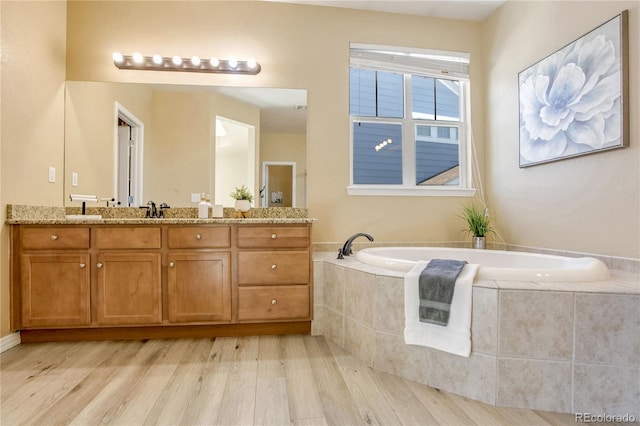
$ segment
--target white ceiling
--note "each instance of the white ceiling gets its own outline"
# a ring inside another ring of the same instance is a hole
[[[483,21],[502,5],[506,0],[372,0],[267,0],[271,1],[321,6],[339,7],[346,8],[404,14],[476,21]]]

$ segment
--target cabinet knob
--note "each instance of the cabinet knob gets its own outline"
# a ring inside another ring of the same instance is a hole
[[[96,267],[99,269],[103,267],[103,263],[100,263],[100,262],[96,264]]]
[[[275,264],[274,263],[271,267],[272,270],[276,270],[277,269],[277,265]]]
[[[173,262],[169,262],[168,266],[171,268],[173,268],[175,265],[175,263]]]
[[[271,302],[272,305],[276,305],[277,304],[277,300],[276,299],[272,299]]]
[[[276,239],[277,238],[277,234],[275,233],[274,232],[271,236],[272,239]]]
[[[84,263],[80,263],[79,266],[80,269],[84,269],[86,266],[86,264]]]
[[[196,237],[197,240],[201,240],[202,239],[202,235],[201,234],[197,234]]]
[[[49,238],[54,241],[58,239],[58,236],[54,234]]]

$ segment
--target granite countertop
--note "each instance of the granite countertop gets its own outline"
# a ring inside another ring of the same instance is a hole
[[[211,218],[207,219],[189,218],[113,218],[91,219],[82,219],[52,218],[50,219],[8,219],[5,224],[16,225],[76,225],[80,224],[87,225],[152,225],[175,224],[303,224],[314,223],[318,220],[314,218]]]
[[[197,208],[171,208],[164,211],[165,218],[145,218],[146,210],[135,207],[86,207],[86,215],[94,217],[78,218],[81,213],[80,207],[62,207],[11,205],[7,205],[7,214],[5,223],[9,225],[150,225],[177,224],[303,224],[316,223],[317,219],[307,217],[307,210],[302,208],[252,208],[248,218],[236,218],[234,208],[224,208],[224,217],[201,219],[197,218]],[[65,215],[73,215],[77,217],[70,218]]]

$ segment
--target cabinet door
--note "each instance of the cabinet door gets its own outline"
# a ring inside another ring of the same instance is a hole
[[[170,253],[168,266],[168,308],[169,322],[231,321],[231,290],[230,267],[230,255],[227,251],[220,253]]]
[[[102,325],[113,325],[158,324],[162,322],[160,253],[102,253],[98,255],[97,270],[97,322]]]
[[[27,254],[21,256],[22,326],[26,328],[31,327],[56,327],[90,325],[90,281],[89,254],[67,254],[49,255]]]

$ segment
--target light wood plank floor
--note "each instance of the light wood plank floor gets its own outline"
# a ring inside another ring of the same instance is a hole
[[[95,425],[100,424],[127,425],[152,424],[186,425],[205,424],[232,425],[482,425],[575,425],[573,415],[519,409],[497,408],[370,369],[340,348],[321,337],[303,336],[261,336],[201,339],[24,344],[13,348],[0,355],[0,424],[58,425],[63,424]]]

